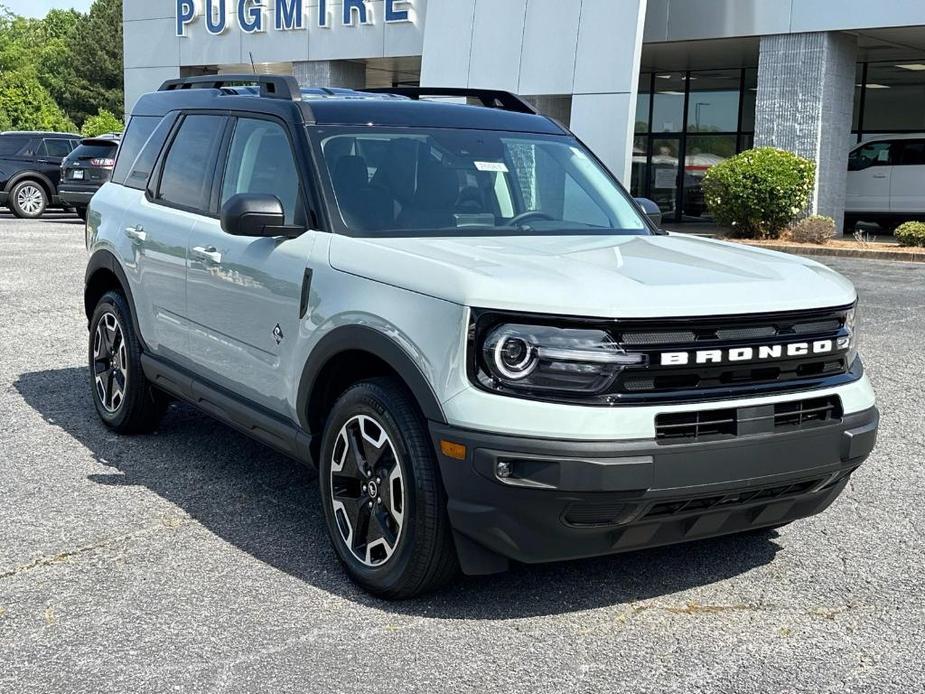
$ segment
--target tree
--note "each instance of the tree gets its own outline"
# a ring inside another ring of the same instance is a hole
[[[71,26],[72,17],[65,17],[66,13],[56,14],[53,20],[54,27],[46,30],[65,43],[64,50],[43,53],[43,82],[57,102],[76,122],[81,123],[103,109],[119,115],[124,111],[122,0],[95,0],[87,15],[77,14],[76,22]]]
[[[108,133],[121,132],[124,130],[124,123],[112,113],[102,108],[97,115],[89,117],[84,123],[82,127],[81,132],[84,137],[94,137]]]
[[[5,72],[0,83],[0,124],[4,124],[6,128],[18,130],[47,130],[65,132],[76,132],[76,126],[58,106],[40,82],[33,68],[28,67],[11,72]]]

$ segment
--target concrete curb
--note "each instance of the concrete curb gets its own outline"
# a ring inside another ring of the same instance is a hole
[[[814,246],[806,246],[798,244],[771,244],[750,242],[741,240],[725,239],[746,245],[789,253],[797,255],[812,256],[846,257],[879,260],[886,260],[904,262],[925,262],[925,249],[905,251],[881,251],[870,249],[860,249],[830,248]]]

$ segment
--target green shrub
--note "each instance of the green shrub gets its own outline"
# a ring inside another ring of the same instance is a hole
[[[121,133],[124,129],[124,124],[120,119],[110,112],[102,108],[96,116],[91,116],[85,121],[81,130],[81,134],[85,137],[94,137],[112,132]]]
[[[906,222],[900,226],[895,230],[894,234],[900,245],[907,246],[916,246],[925,247],[925,222]]]
[[[759,148],[743,152],[711,168],[704,177],[703,188],[707,205],[717,223],[730,229],[732,235],[744,238],[776,238],[808,204],[815,182],[816,163],[792,153],[772,148]]]
[[[793,241],[799,243],[809,243],[824,244],[836,235],[836,225],[834,219],[819,215],[813,215],[797,221],[788,228],[786,235]]]

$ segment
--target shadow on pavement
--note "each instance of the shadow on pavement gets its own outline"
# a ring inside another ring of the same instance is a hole
[[[85,222],[74,213],[61,210],[51,210],[46,212],[41,218],[34,220],[19,219],[8,210],[0,207],[0,220],[16,222],[25,224],[46,222],[85,226]]]
[[[101,465],[89,479],[103,485],[141,485],[174,504],[214,534],[265,563],[331,593],[379,609],[404,614],[447,619],[507,619],[565,613],[644,600],[723,580],[769,563],[778,551],[773,532],[718,539],[604,558],[537,566],[515,566],[510,572],[496,576],[459,579],[435,595],[398,604],[373,599],[349,582],[339,568],[324,527],[315,473],[184,405],[173,405],[157,433],[146,437],[123,437],[112,434],[98,421],[90,396],[86,369],[71,368],[24,374],[13,384],[25,401],[49,423],[62,429],[88,449]]]

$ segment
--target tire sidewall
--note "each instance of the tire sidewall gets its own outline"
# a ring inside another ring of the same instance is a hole
[[[11,191],[9,203],[10,208],[17,217],[25,219],[37,219],[42,217],[46,211],[49,203],[48,196],[42,185],[34,181],[29,180],[23,181],[16,184]],[[18,201],[18,196],[22,188],[27,186],[35,187],[40,193],[42,197],[42,207],[38,213],[32,214],[26,212],[20,208]]]
[[[88,353],[89,376],[94,404],[98,414],[105,424],[114,428],[123,426],[133,410],[133,405],[137,398],[142,397],[145,383],[140,362],[140,352],[133,328],[127,303],[121,295],[110,291],[100,299],[91,319]],[[96,331],[102,317],[108,313],[114,314],[119,323],[126,345],[127,360],[125,392],[122,404],[115,413],[109,413],[100,401],[95,380],[93,351]]]
[[[418,499],[423,490],[418,487],[414,461],[403,432],[389,409],[382,390],[368,384],[362,384],[349,389],[335,404],[325,428],[319,464],[319,487],[328,534],[340,560],[361,584],[375,591],[387,591],[400,584],[408,574],[415,559],[417,529],[420,510]],[[395,450],[404,480],[405,508],[405,520],[398,546],[392,556],[381,566],[369,567],[358,560],[344,542],[335,519],[331,494],[331,472],[333,452],[337,437],[344,424],[358,415],[365,415],[374,419],[387,433]]]

